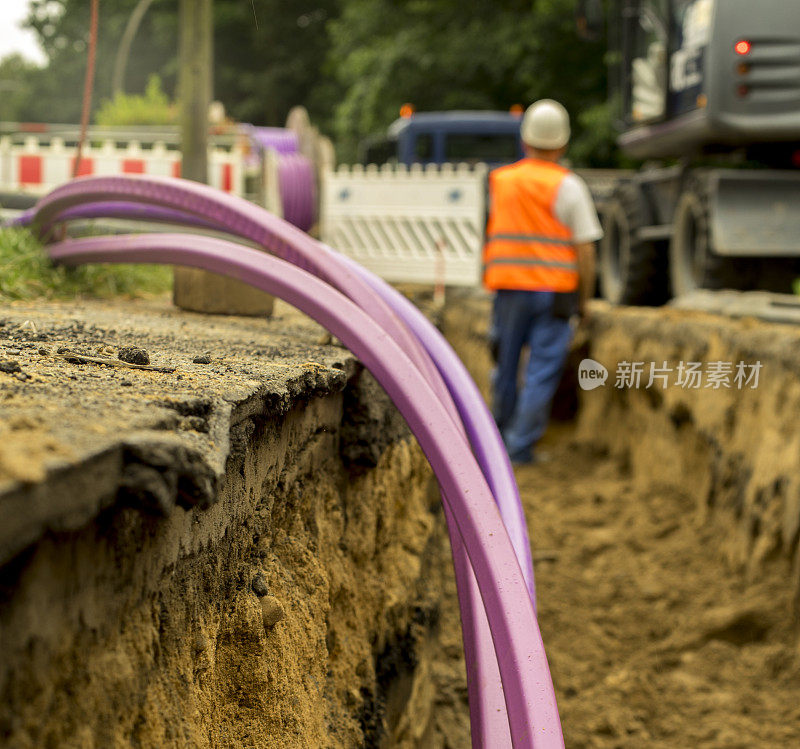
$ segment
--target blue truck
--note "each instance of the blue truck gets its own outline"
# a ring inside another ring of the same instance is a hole
[[[390,125],[386,133],[366,138],[359,146],[359,160],[363,165],[393,163],[403,164],[486,163],[493,166],[514,162],[524,156],[520,136],[521,111],[454,111],[406,113]]]

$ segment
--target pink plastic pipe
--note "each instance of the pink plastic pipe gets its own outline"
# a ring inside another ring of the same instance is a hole
[[[50,248],[52,260],[74,262],[156,262],[189,265],[236,278],[282,298],[324,325],[357,355],[387,391],[406,418],[439,479],[463,540],[485,605],[502,679],[512,739],[515,747],[562,747],[563,741],[552,685],[533,607],[513,549],[489,489],[468,446],[428,383],[387,333],[344,296],[300,270],[263,253],[220,240],[195,236],[150,234],[136,237],[96,238],[66,242]]]
[[[346,257],[242,198],[225,194],[203,185],[185,180],[129,176],[93,177],[74,180],[54,190],[36,205],[35,220],[46,230],[70,207],[82,204],[118,200],[133,204],[157,203],[158,210],[170,209],[195,222],[212,223],[221,229],[254,242],[298,266],[308,270],[346,294],[392,334],[434,383],[441,383],[441,376],[451,377],[451,385],[458,388],[457,405],[493,486],[499,508],[508,528],[524,573],[531,597],[535,602],[535,586],[527,526],[508,457],[493,421],[474,384],[458,358],[443,338],[424,333],[430,325],[419,312],[393,289]],[[419,342],[397,318],[398,313],[418,335],[438,363],[435,368],[429,356],[423,356]]]
[[[519,557],[522,561],[526,582],[534,602],[533,574],[527,530],[512,471],[495,426],[477,390],[455,354],[429,323],[427,332],[421,325],[419,318],[425,319],[411,304],[378,279],[365,277],[399,314],[407,316],[417,314],[416,324],[430,340],[432,330],[439,341],[422,340],[428,348],[438,346],[458,364],[461,371],[454,374],[472,386],[471,398],[459,403],[459,409],[466,418],[473,444],[499,504]],[[451,536],[461,609],[470,698],[470,708],[474,729],[473,738],[474,746],[485,746],[488,734],[497,737],[500,726],[507,725],[501,687],[484,615],[477,597],[469,565],[464,561],[459,538]],[[209,227],[210,219],[207,211],[200,216],[187,216],[180,209],[148,204],[124,203],[115,208],[113,202],[100,204],[77,204],[60,212],[57,220],[88,216],[94,207],[99,213],[153,220],[180,220]],[[325,247],[322,254],[331,255],[330,262],[323,256],[311,270],[320,275],[319,264],[328,265],[331,261],[348,262],[347,258]],[[456,420],[451,399],[443,393],[441,381],[434,377],[431,383]],[[181,191],[186,187],[198,187],[192,183],[168,179],[174,189]],[[405,346],[406,351],[420,364],[419,352]],[[228,220],[217,228],[229,231],[236,231]],[[352,270],[359,275],[367,272],[350,261]],[[106,199],[120,196],[114,192],[105,192]],[[75,184],[83,186],[97,180],[82,180]],[[354,296],[347,285],[341,290]],[[447,368],[437,364],[443,376]],[[243,203],[250,211],[253,204]],[[219,194],[212,190],[213,197],[218,198]],[[119,178],[128,183],[131,178]],[[448,528],[453,526],[448,516]],[[513,513],[509,521],[509,507]],[[516,507],[517,517],[512,517]],[[402,301],[408,307],[403,310]]]
[[[486,616],[473,573],[447,504],[444,509],[450,539],[461,613],[472,732],[473,747],[497,747],[509,745],[508,721],[500,676]],[[207,219],[185,213],[156,204],[106,201],[98,203],[78,203],[60,211],[57,216],[58,221],[86,218],[111,217],[176,223],[181,222],[200,227],[228,231],[228,226],[217,226]],[[443,381],[432,378],[432,385],[459,428],[463,430],[463,425],[450,396],[445,390]],[[526,528],[522,516],[523,547],[528,553],[528,567],[530,572],[525,581],[531,589],[533,583]],[[424,356],[424,352],[406,349],[406,353],[417,363]],[[495,463],[481,466],[491,482]],[[333,260],[350,260],[328,248],[325,248]],[[479,393],[478,400],[471,406],[486,410]],[[486,438],[481,434],[472,434],[474,443]],[[479,456],[486,461],[485,451],[479,450]],[[34,212],[27,217],[28,223],[36,217]],[[353,270],[357,272],[364,270],[354,263]],[[501,742],[499,737],[504,734],[506,739]],[[512,488],[516,490],[512,474]]]

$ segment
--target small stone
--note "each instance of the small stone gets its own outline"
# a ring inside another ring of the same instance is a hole
[[[193,644],[195,652],[201,653],[209,649],[209,643],[207,638],[202,631],[196,633]]]
[[[147,351],[138,347],[132,346],[120,348],[118,352],[118,359],[127,363],[139,365],[150,365],[150,358]]]
[[[38,349],[38,353],[43,356],[48,355],[49,353],[48,349],[42,347]]]
[[[57,348],[57,353],[60,354],[64,354],[69,352],[71,350],[67,347],[65,346],[61,346]]]
[[[193,363],[198,364],[211,364],[211,357],[208,355],[198,355],[193,358]]]
[[[122,380],[120,383],[121,386],[126,387],[130,387],[134,384],[131,381],[127,380]]]
[[[264,576],[262,573],[258,573],[253,579],[251,586],[254,593],[260,598],[269,595],[269,590]]]
[[[18,373],[22,371],[21,367],[17,361],[5,360],[0,362],[0,372],[4,372],[9,374]]]
[[[273,596],[268,595],[260,599],[260,603],[263,622],[265,629],[270,629],[285,617],[285,611],[279,600]]]

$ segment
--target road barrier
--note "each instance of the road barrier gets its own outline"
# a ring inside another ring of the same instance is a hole
[[[342,166],[336,170],[325,171],[321,176],[321,238],[387,281],[472,286],[480,283],[481,261],[485,216],[485,197],[486,165],[398,165]]]
[[[42,195],[71,179],[75,158],[75,149],[67,146],[64,138],[27,135],[22,142],[9,136],[0,136],[0,190]],[[176,148],[171,148],[163,141],[146,142],[130,141],[120,146],[114,139],[100,142],[90,142],[84,147],[78,176],[101,176],[123,174],[142,174],[150,176],[180,176],[181,154]],[[243,145],[230,148],[213,147],[209,148],[209,184],[225,192],[245,196],[245,151]]]

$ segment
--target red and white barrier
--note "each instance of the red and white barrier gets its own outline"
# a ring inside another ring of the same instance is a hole
[[[0,138],[0,190],[41,195],[72,178],[76,149],[66,146],[62,138],[54,137],[45,141],[31,134],[20,145],[7,136]],[[154,176],[180,176],[181,155],[178,150],[168,148],[164,142],[157,141],[146,147],[134,140],[119,148],[114,141],[107,140],[99,144],[87,143],[84,148],[78,176],[107,176],[123,174],[144,174]],[[245,196],[245,150],[237,146],[229,150],[212,146],[209,150],[209,184],[224,191]]]

